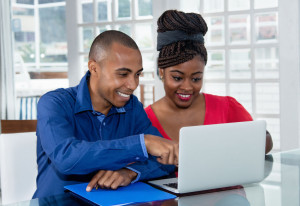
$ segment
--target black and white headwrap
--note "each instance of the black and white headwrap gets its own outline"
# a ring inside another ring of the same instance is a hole
[[[164,46],[180,41],[184,41],[188,40],[195,41],[202,43],[204,43],[204,38],[202,33],[192,34],[187,34],[186,32],[179,30],[173,30],[175,31],[158,32],[157,39],[157,51],[160,51]]]

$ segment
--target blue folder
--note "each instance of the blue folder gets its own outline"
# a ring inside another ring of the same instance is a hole
[[[77,195],[86,199],[89,201],[101,206],[118,205],[125,205],[137,203],[156,201],[163,200],[172,199],[176,198],[176,196],[166,192],[162,191],[151,186],[145,183],[138,182],[137,183],[131,184],[125,187],[120,187],[116,190],[108,189],[103,189],[99,188],[98,190],[94,189],[90,192],[86,192],[86,188],[89,183],[78,184],[66,186],[64,188],[72,192]]]

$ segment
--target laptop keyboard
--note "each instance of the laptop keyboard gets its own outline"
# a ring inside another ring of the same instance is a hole
[[[178,183],[170,183],[166,184],[163,184],[166,186],[177,189],[178,187]]]

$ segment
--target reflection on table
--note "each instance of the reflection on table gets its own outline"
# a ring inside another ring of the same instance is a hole
[[[246,206],[281,206],[300,205],[300,194],[299,190],[300,174],[299,170],[300,164],[300,149],[297,150],[289,151],[266,156],[265,167],[265,178],[262,182],[248,185],[243,185],[243,188],[208,193],[177,197],[176,199],[164,201],[160,201],[136,204],[134,205],[145,206],[196,206],[200,205],[217,206],[229,206],[233,205]],[[91,205],[93,204],[67,193],[66,194],[44,198],[36,199],[10,205],[19,206],[27,205],[34,206],[43,206],[54,205],[65,206],[70,205],[74,206],[85,205]]]

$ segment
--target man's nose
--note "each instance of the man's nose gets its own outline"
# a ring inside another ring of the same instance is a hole
[[[139,79],[134,77],[132,77],[128,79],[126,83],[126,87],[131,90],[134,91],[137,87],[139,84]]]

